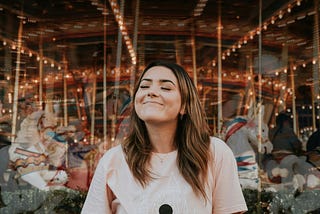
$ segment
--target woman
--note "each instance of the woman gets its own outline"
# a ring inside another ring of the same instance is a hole
[[[148,65],[143,72],[134,91],[130,133],[122,144],[111,149],[103,156],[97,167],[83,208],[82,213],[167,213],[229,213],[240,213],[247,210],[238,178],[235,159],[232,152],[223,141],[210,137],[205,114],[203,110],[194,84],[183,68],[176,64],[161,61],[157,61]]]

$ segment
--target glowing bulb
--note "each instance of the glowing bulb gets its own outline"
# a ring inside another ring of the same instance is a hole
[[[291,7],[287,7],[289,8],[287,10],[289,14],[291,11]]]
[[[266,30],[267,30],[267,24],[264,24],[263,29]]]
[[[279,19],[282,19],[283,17],[282,11],[280,11],[279,15]]]

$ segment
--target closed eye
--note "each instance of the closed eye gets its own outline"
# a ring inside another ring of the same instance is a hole
[[[161,87],[162,90],[169,91],[171,90],[171,88],[165,87]]]

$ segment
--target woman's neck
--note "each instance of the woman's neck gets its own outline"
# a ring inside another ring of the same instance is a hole
[[[172,151],[176,149],[174,141],[175,141],[176,126],[174,127],[163,126],[155,125],[147,125],[147,128],[150,140],[153,147],[153,152],[162,153],[167,153]]]

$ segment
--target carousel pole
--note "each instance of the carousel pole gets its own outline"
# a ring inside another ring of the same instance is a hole
[[[253,68],[252,62],[252,58],[250,55],[249,60],[249,73],[250,77],[249,81],[249,85],[248,90],[251,92],[246,96],[248,96],[246,100],[246,105],[245,105],[247,109],[245,109],[246,111],[250,108],[253,108],[253,112],[256,112],[256,106],[257,108],[256,99],[256,94],[254,81],[253,74],[254,73]],[[261,67],[259,66],[258,66],[259,68]],[[260,84],[260,82],[257,83]]]
[[[136,53],[138,52],[137,47],[138,32],[139,20],[140,4],[140,0],[136,0],[135,13],[134,29],[133,38],[133,48]],[[131,98],[133,95],[133,91],[135,83],[136,69],[136,65],[133,65],[132,68],[133,68],[131,73],[130,82],[130,92]]]
[[[319,82],[320,62],[320,57],[319,52],[320,54],[319,39],[319,0],[314,0],[315,13],[314,18],[314,23],[313,42],[313,58],[315,62],[313,65],[313,99],[317,103],[317,107],[320,103],[320,97]],[[314,131],[316,128],[316,122],[317,118],[316,113],[313,117],[313,125]],[[320,116],[319,118],[319,127],[320,125]],[[318,112],[319,114],[319,110],[317,110]]]
[[[295,81],[293,65],[291,65],[290,68],[290,75],[292,91],[292,106],[293,122],[293,129],[296,134],[299,135],[299,133],[297,129],[297,120],[296,113],[297,115],[296,108],[296,101],[295,97],[296,99],[295,88]]]
[[[312,103],[311,101],[312,107],[312,130],[315,131],[317,127],[316,126],[316,116],[315,101],[315,92],[314,87],[315,86],[311,85],[311,97]]]
[[[194,84],[196,87],[197,89],[197,73],[196,56],[196,46],[195,42],[196,44],[195,37],[195,28],[194,21],[193,19],[192,26],[192,32],[191,39],[192,55],[193,71],[193,78]]]
[[[91,116],[90,133],[90,145],[94,145],[95,143],[95,113],[96,95],[96,83],[97,79],[96,70],[96,65],[95,63],[94,68],[92,73],[93,77],[92,76],[93,80],[91,104],[90,112]],[[94,154],[90,154],[88,157],[88,163],[87,186],[89,186],[90,185],[94,172],[95,155]]]
[[[63,87],[64,95],[63,99],[64,107],[64,120],[63,125],[66,126],[68,125],[68,103],[67,105],[68,100],[66,99],[68,99],[67,92],[68,91],[67,84],[67,73],[68,69],[67,64],[65,53],[64,52],[63,57],[64,70],[63,73]]]
[[[91,119],[90,136],[90,144],[93,145],[95,140],[95,114],[96,96],[96,91],[97,79],[96,70],[96,66],[94,67],[93,76],[93,85],[92,94],[91,113]]]
[[[27,81],[27,68],[23,69],[24,72],[23,73],[23,81],[21,82],[26,83]],[[22,89],[21,96],[24,97],[26,96],[26,87],[23,87]],[[22,69],[21,70],[22,72]]]
[[[107,17],[106,0],[104,2],[104,10],[103,17],[104,15],[103,25],[104,37],[103,56],[103,137],[104,149],[108,149],[107,147],[109,146],[107,142],[107,112],[107,68],[107,44]]]
[[[76,105],[78,119],[79,120],[81,121],[81,109],[79,97],[78,93],[78,89],[76,89],[74,94],[75,94],[76,103],[75,101]]]
[[[218,1],[218,17],[217,36],[218,50],[218,54],[217,61],[218,59],[217,65],[218,63],[218,85],[217,83],[218,91],[218,111],[217,126],[218,132],[217,132],[220,138],[221,133],[223,120],[222,109],[222,48],[221,33],[222,29],[221,16],[221,1]]]
[[[64,69],[63,76],[63,84],[64,96],[63,100],[64,104],[64,120],[63,124],[65,127],[68,126],[68,101],[67,90],[68,92],[67,83],[67,74],[68,70],[66,58],[65,53],[64,51],[63,58]],[[69,167],[68,150],[68,143],[65,143],[66,156],[65,157],[66,162],[65,164],[67,168]]]
[[[260,32],[258,36],[258,101],[257,108],[259,108],[258,113],[258,154],[257,152],[258,158],[258,165],[261,166],[262,160],[261,150],[262,144],[261,138],[262,134],[262,109],[261,111],[262,105],[262,0],[259,0],[259,30]],[[258,200],[257,208],[257,212],[258,214],[262,213],[261,206],[261,188],[262,190],[261,184],[261,180],[259,179],[257,195],[257,202]]]
[[[43,102],[43,38],[41,33],[39,43],[39,104],[40,108],[44,107],[42,106]]]
[[[259,3],[259,21],[260,31],[258,39],[259,39],[258,46],[259,44],[258,53],[259,57],[258,64],[258,102],[257,107],[261,108],[262,102],[262,26],[262,0],[260,0]],[[258,130],[258,136],[261,136],[257,139],[259,139],[258,150],[259,154],[261,151],[261,143],[262,129],[261,131],[262,118],[261,111],[257,111],[259,112],[258,119],[259,123]]]
[[[18,34],[17,47],[17,58],[16,62],[15,79],[14,89],[13,106],[12,125],[11,139],[11,143],[14,143],[15,139],[17,122],[18,102],[19,92],[19,81],[21,57],[22,36],[23,26],[23,21],[24,20],[20,19]]]
[[[116,59],[115,78],[114,86],[115,86],[114,92],[114,96],[116,100],[115,104],[114,105],[114,114],[112,118],[112,141],[115,141],[116,137],[116,126],[118,111],[117,113],[118,108],[119,90],[120,81],[121,69],[121,65],[122,45],[122,33],[120,27],[118,30],[117,55]],[[120,5],[120,13],[123,17],[124,11],[125,0],[121,0]]]

